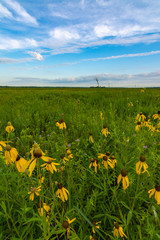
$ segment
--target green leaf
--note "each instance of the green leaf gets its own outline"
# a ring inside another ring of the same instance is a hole
[[[91,222],[83,213],[82,211],[75,206],[74,207],[82,216],[90,225],[91,226],[92,226],[102,239],[105,240],[105,239],[100,232]]]

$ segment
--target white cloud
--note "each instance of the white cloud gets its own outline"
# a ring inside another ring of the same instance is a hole
[[[28,55],[29,54],[35,58],[36,59],[40,61],[44,60],[43,56],[39,53],[37,52],[28,51]]]
[[[15,19],[18,21],[22,21],[24,24],[24,22],[29,24],[38,25],[36,18],[31,16],[17,1],[9,0],[5,0],[5,2],[8,6],[9,7],[13,10],[15,11],[18,16]]]
[[[4,50],[19,49],[25,49],[30,48],[37,47],[37,43],[36,40],[27,38],[21,39],[15,39],[9,38],[2,36],[0,36],[0,50]]]
[[[51,33],[49,33],[51,37],[51,38],[62,41],[62,42],[65,41],[71,41],[77,39],[81,38],[80,37],[79,34],[74,30],[72,29],[68,30],[70,29],[60,28],[56,28],[52,31],[49,32]]]
[[[11,18],[12,17],[12,13],[5,7],[0,3],[0,18],[3,17]]]
[[[33,60],[30,58],[24,58],[20,59],[6,58],[0,58],[0,64],[8,64],[19,63],[30,62]]]

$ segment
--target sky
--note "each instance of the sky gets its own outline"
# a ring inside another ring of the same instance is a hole
[[[160,0],[52,0],[0,0],[0,86],[21,86],[84,87],[97,86],[96,77],[99,81],[99,85],[107,87],[160,87]]]

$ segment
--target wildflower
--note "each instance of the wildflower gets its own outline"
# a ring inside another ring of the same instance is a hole
[[[56,192],[56,197],[60,198],[64,203],[66,200],[68,200],[68,198],[67,194],[69,194],[68,190],[63,187],[62,183],[58,183],[58,190]]]
[[[29,167],[29,178],[31,176],[33,171],[35,168],[37,159],[42,157],[42,150],[40,148],[36,148],[33,153],[33,156],[29,162],[30,166]]]
[[[129,180],[127,174],[127,172],[124,168],[123,170],[122,168],[121,173],[118,177],[117,180],[117,184],[119,184],[122,178],[122,182],[123,188],[125,191],[129,186]]]
[[[95,240],[91,235],[90,236],[90,240]]]
[[[109,132],[107,126],[106,128],[106,124],[104,124],[103,127],[102,131],[101,129],[102,135],[104,135],[106,138],[108,135],[109,134],[111,133]]]
[[[44,175],[43,177],[40,173],[38,176],[38,181],[40,185],[44,182]]]
[[[133,103],[131,102],[129,103],[128,104],[129,107],[133,107]]]
[[[35,193],[38,197],[39,195],[40,190],[41,192],[41,186],[37,187],[36,189],[36,187],[32,187],[30,192],[27,193],[31,195],[30,196],[29,198],[32,202],[34,199],[34,195]]]
[[[0,141],[0,151],[3,151],[3,147],[4,149],[6,147],[6,143],[9,143],[11,141]]]
[[[144,116],[142,112],[141,111],[138,115],[137,113],[136,120],[139,122],[144,121],[145,117],[146,119],[145,114]]]
[[[92,143],[94,142],[92,135],[92,131],[90,131],[89,134],[89,142]]]
[[[149,198],[151,198],[151,197],[155,192],[155,200],[156,200],[158,205],[160,205],[160,185],[156,185],[155,188],[148,191],[149,195]]]
[[[103,114],[104,113],[100,112],[100,116],[101,120],[104,120]]]
[[[145,93],[145,89],[141,89],[142,94],[144,91]]]
[[[39,148],[40,150],[40,148],[39,144],[35,142],[32,146],[31,151],[30,149],[31,157],[32,158],[34,158],[34,151]],[[43,151],[41,150],[42,155],[45,155]]]
[[[8,122],[6,128],[5,127],[6,132],[10,133],[11,132],[15,130],[11,123],[12,122]]]
[[[68,159],[69,159],[73,158],[73,154],[71,153],[70,149],[66,148],[67,155]]]
[[[59,129],[63,129],[61,130],[66,129],[66,125],[64,121],[64,119],[61,119],[59,122]]]
[[[66,161],[69,161],[69,159],[64,156],[66,155],[62,155],[60,156],[64,163],[65,165]]]
[[[77,139],[74,141],[79,142],[80,142],[80,139]]]
[[[115,168],[114,167],[110,159],[108,158],[110,157],[104,156],[103,156],[102,160],[103,158],[102,164],[104,164],[104,166],[108,171],[108,164],[111,168]]]
[[[89,166],[90,169],[92,166],[95,168],[95,172],[97,173],[97,168],[98,166],[100,170],[100,164],[98,163],[98,159],[91,158],[91,162]]]
[[[46,170],[51,172],[53,175],[53,171],[57,172],[57,170],[55,166],[56,165],[61,165],[58,163],[53,162],[53,160],[57,160],[52,158],[46,157],[41,159],[45,159],[43,160],[47,162],[43,164],[40,166],[44,168],[42,169],[46,169]]]
[[[69,239],[70,233],[70,224],[76,220],[76,218],[74,218],[71,220],[67,217],[66,216],[67,220],[64,221],[63,226],[67,231],[67,239]]]
[[[36,205],[38,205],[38,212],[41,217],[44,215],[44,209],[45,211],[47,214],[49,212],[50,208],[51,207],[46,204],[47,203],[40,202]],[[48,216],[50,215],[46,214],[47,218],[50,217]],[[47,219],[45,220],[47,221]]]
[[[12,163],[15,162],[17,157],[18,153],[16,149],[17,148],[13,148],[9,145],[6,145],[5,149],[6,148],[5,154],[6,162],[7,165]]]
[[[136,170],[137,174],[141,175],[139,174],[146,172],[149,174],[147,170],[148,166],[145,161],[146,161],[146,160],[145,156],[141,156],[140,159],[140,161],[136,163]],[[142,173],[141,170],[143,166],[144,170]]]
[[[147,146],[143,146],[143,148],[147,148]]]
[[[99,229],[101,227],[97,225],[100,223],[101,223],[101,221],[97,222],[92,221],[92,223],[95,227],[95,228]],[[96,233],[94,227],[92,227],[92,232],[95,234]]]
[[[160,111],[158,111],[156,115],[155,113],[152,117],[154,119],[159,119],[160,121]]]
[[[113,167],[115,167],[115,164],[117,164],[117,161],[114,155],[113,157],[112,155],[111,159]]]
[[[19,156],[21,155],[17,155],[15,163],[16,166],[18,171],[21,172],[25,172],[26,168],[27,170],[28,165],[28,161],[21,157]]]
[[[58,126],[60,125],[58,121],[56,119],[56,127],[60,127]]]
[[[121,237],[125,236],[126,238],[128,237],[124,234],[123,229],[117,222],[114,222],[114,227],[113,231],[114,229],[113,235],[117,237],[120,235]]]
[[[135,131],[139,131],[139,130],[141,126],[141,122],[137,122],[137,124],[135,128]]]

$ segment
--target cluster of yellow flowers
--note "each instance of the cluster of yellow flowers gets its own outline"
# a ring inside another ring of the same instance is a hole
[[[153,133],[154,132],[160,132],[160,130],[158,128],[160,128],[160,121],[158,121],[157,128],[155,126],[153,126],[153,125],[150,118],[148,117],[150,116],[146,117],[142,112],[138,114],[137,114],[136,118],[136,122],[137,124],[135,128],[135,131],[139,131],[142,127],[147,127],[149,130],[150,131]],[[153,115],[152,117],[155,121],[155,119],[160,120],[160,111],[158,111],[158,113]]]
[[[0,151],[4,152],[4,156],[6,161],[6,165],[14,164],[19,172],[26,172],[27,176],[31,177],[34,170],[38,161],[39,164],[39,159],[41,159],[45,162],[41,165],[41,169],[44,169],[54,175],[54,172],[61,171],[63,167],[61,166],[58,170],[57,167],[61,164],[54,161],[57,159],[49,157],[43,152],[38,143],[34,143],[30,151],[31,159],[27,160],[20,156],[16,148],[10,146],[11,141],[0,141]],[[117,163],[115,156],[110,156],[110,152],[106,152],[105,154],[101,153],[98,154],[97,158],[92,157],[90,161],[89,168],[94,167],[96,173],[101,167],[99,160],[100,159],[102,160],[101,163],[107,171],[109,168],[114,169]],[[149,130],[153,132],[160,132],[160,131],[153,126],[150,119],[146,117],[143,113],[139,113],[136,118],[137,125],[135,129],[137,132],[142,127],[148,127]],[[28,191],[30,201],[34,201],[35,195],[40,197],[40,194],[44,180],[44,175],[38,175],[39,181],[39,187],[32,186],[29,192]],[[65,188],[61,182],[57,183],[58,188],[56,192],[56,197],[60,199],[64,202],[68,200],[69,191]],[[122,186],[125,191],[129,186],[129,178],[126,169],[122,169],[120,173],[117,178],[117,185],[122,181]],[[136,173],[139,175],[146,172],[149,174],[145,156],[140,156],[140,160],[136,164]],[[46,221],[49,221],[49,216],[50,206],[43,202],[39,201],[38,208],[38,212],[40,216],[46,215]],[[154,194],[158,205],[160,205],[160,185],[157,184],[154,188],[148,191],[149,195],[149,199]],[[115,221],[113,231],[114,236],[118,237],[119,235],[122,237],[128,237],[124,234],[122,226],[118,225],[120,224]],[[73,158],[70,148],[66,148],[65,154],[60,156],[63,162],[64,167],[67,161]],[[67,220],[63,223],[63,227],[66,228],[68,240],[70,233],[70,225],[76,218],[70,220],[67,216]],[[59,121],[60,122],[56,121],[56,126],[61,130],[66,130],[66,125],[63,118]],[[8,122],[5,130],[9,133],[15,130],[11,123],[12,122]],[[102,134],[106,137],[110,134],[106,125],[107,124],[103,124]],[[158,120],[158,125],[160,128],[160,110],[158,113],[153,115],[153,119]],[[94,144],[93,134],[91,130],[89,133],[89,142]],[[92,224],[98,229],[100,228],[98,224],[102,222],[96,222],[96,224],[93,220]],[[100,114],[101,120],[105,120],[104,119],[102,112]],[[92,230],[93,234],[95,234],[95,230],[93,227]],[[95,240],[91,234],[90,239]]]

